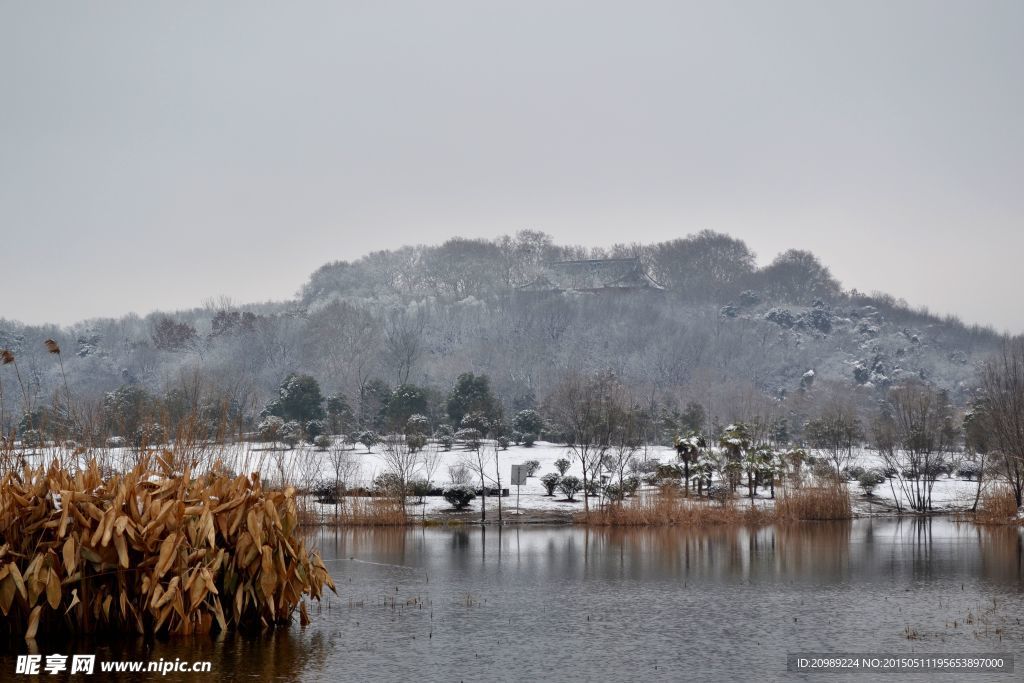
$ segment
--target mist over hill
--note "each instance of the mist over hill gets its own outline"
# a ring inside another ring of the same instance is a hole
[[[621,244],[595,249],[555,244],[547,234],[525,231],[492,240],[454,238],[438,246],[407,246],[321,266],[293,299],[251,305],[213,299],[194,310],[84,321],[68,327],[27,325],[0,319],[0,346],[16,354],[27,403],[9,371],[1,377],[6,398],[5,429],[16,423],[18,412],[54,404],[65,391],[60,366],[42,344],[48,337],[58,341],[71,395],[96,414],[108,409],[115,391],[142,391],[181,411],[230,405],[233,413],[250,425],[289,372],[315,376],[326,393],[344,397],[358,421],[367,421],[394,387],[414,384],[426,393],[432,418],[443,416],[443,399],[460,373],[486,374],[506,413],[540,405],[565,372],[612,372],[653,414],[678,415],[688,404],[700,403],[707,421],[719,424],[755,414],[790,416],[796,424],[824,400],[842,399],[870,407],[891,385],[912,377],[948,391],[953,404],[963,405],[970,397],[978,365],[1002,340],[993,330],[934,316],[885,294],[845,291],[813,254],[791,249],[761,269],[743,241],[708,231],[657,244]]]

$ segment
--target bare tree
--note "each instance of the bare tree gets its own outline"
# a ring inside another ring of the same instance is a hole
[[[418,454],[421,467],[429,487],[442,459],[442,453],[436,443],[428,443]],[[425,513],[426,505],[423,505],[422,517],[425,518]]]
[[[927,511],[932,509],[932,491],[936,477],[955,445],[959,432],[953,421],[952,410],[944,393],[916,381],[891,389],[885,406],[875,425],[876,445],[887,466],[896,472],[894,478],[913,510]]]
[[[820,456],[828,460],[833,467],[837,478],[841,478],[843,470],[851,464],[853,449],[862,436],[859,420],[853,407],[834,398],[824,408],[819,417],[808,422],[804,430],[805,437],[810,447]]]
[[[336,444],[328,451],[328,462],[334,474],[333,495],[335,503],[335,517],[337,518],[339,510],[339,502],[352,482],[358,477],[361,466],[358,460],[353,456],[352,452]]]
[[[388,470],[397,476],[403,506],[408,490],[409,481],[420,464],[420,455],[410,448],[402,435],[391,434],[383,440],[380,455]]]
[[[1024,336],[1004,341],[1001,351],[984,364],[981,374],[981,381],[988,420],[994,446],[993,455],[1003,476],[1013,490],[1017,506],[1024,504],[1024,407]]]
[[[561,380],[547,400],[548,410],[569,440],[569,447],[581,465],[583,476],[583,488],[586,493],[588,479],[601,465],[601,461],[609,447],[615,426],[615,415],[621,390],[621,386],[613,376],[606,373],[590,378],[575,372],[570,372]],[[583,496],[585,515],[589,515],[588,495]]]

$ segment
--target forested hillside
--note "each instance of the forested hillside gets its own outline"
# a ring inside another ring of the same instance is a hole
[[[30,408],[36,425],[60,423],[69,395],[80,413],[114,431],[130,430],[148,409],[172,417],[193,412],[225,415],[251,428],[289,373],[309,374],[345,407],[353,428],[372,425],[401,386],[421,393],[430,420],[444,421],[446,397],[460,373],[486,375],[505,415],[541,405],[566,372],[613,373],[645,411],[666,423],[697,419],[706,427],[753,415],[785,417],[795,426],[827,401],[843,400],[868,408],[894,383],[911,376],[948,391],[953,404],[964,406],[976,381],[977,364],[996,348],[1000,338],[990,330],[932,316],[887,296],[846,291],[811,253],[789,250],[761,269],[744,242],[710,231],[655,245],[619,244],[602,250],[557,245],[544,233],[527,231],[493,240],[453,239],[439,246],[409,246],[328,264],[315,271],[294,299],[255,305],[213,300],[194,310],[86,321],[65,328],[0,321],[0,346],[13,352],[18,370],[2,367],[5,430],[25,420],[22,414]],[[537,290],[534,286],[555,261],[632,257],[662,289]],[[56,340],[62,351],[56,359],[42,341]]]

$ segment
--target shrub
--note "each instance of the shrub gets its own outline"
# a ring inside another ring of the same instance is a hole
[[[509,438],[505,436],[499,436],[496,440],[497,445],[503,450],[507,450],[510,444]]]
[[[523,444],[527,447],[532,447],[537,439],[537,435],[533,433],[525,433],[523,436]]]
[[[982,476],[982,469],[980,463],[966,460],[961,462],[958,468],[958,475],[970,481]]]
[[[604,493],[608,500],[615,502],[620,502],[626,497],[626,490],[623,484],[609,483],[604,488]]]
[[[28,448],[35,448],[41,446],[43,442],[42,436],[39,430],[32,429],[30,430],[26,430],[22,433],[21,440],[22,446]]]
[[[302,428],[299,422],[293,420],[285,423],[282,427],[280,433],[280,440],[287,444],[292,449],[301,440],[302,432]]]
[[[320,419],[314,419],[308,421],[305,426],[305,433],[307,439],[314,443],[317,437],[326,433],[327,429],[325,421]]]
[[[522,464],[527,468],[527,477],[533,477],[540,468],[540,462],[537,460],[529,460]]]
[[[391,472],[385,472],[378,475],[373,481],[373,487],[380,495],[397,497],[405,495],[406,491],[401,479],[398,474]]]
[[[380,442],[380,437],[377,433],[371,430],[367,430],[359,433],[356,438],[357,442],[362,444],[367,448],[367,452],[370,452],[373,446]]]
[[[313,441],[318,450],[325,451],[333,445],[333,440],[329,435],[322,434],[315,437]]]
[[[585,495],[590,497],[597,496],[600,494],[603,485],[592,477],[586,481],[584,488],[585,490]]]
[[[407,489],[410,494],[416,496],[419,500],[422,504],[424,497],[428,495],[432,489],[428,481],[424,479],[417,479],[412,481],[408,482]]]
[[[107,448],[119,448],[124,447],[126,442],[124,438],[120,436],[115,436],[107,438],[105,443]]]
[[[566,472],[569,468],[571,464],[569,460],[565,458],[560,458],[553,463],[555,467],[558,471],[560,475],[564,476]]]
[[[848,468],[847,473],[849,479],[859,481],[861,477],[867,470],[860,466],[855,466]]]
[[[454,440],[453,436],[446,434],[438,437],[438,443],[442,446],[443,450],[447,451],[451,450],[454,444]]]
[[[667,464],[657,463],[654,474],[657,480],[662,481],[677,482],[682,480],[685,472],[681,466],[674,464]]]
[[[539,478],[546,491],[546,496],[553,496],[562,476],[557,473],[549,473]]]
[[[510,434],[511,441],[516,445],[520,445],[523,441],[523,433],[516,430],[513,430]]]
[[[582,488],[582,483],[579,478],[572,476],[564,476],[558,483],[558,490],[562,492],[569,501],[573,501],[576,494],[579,493]]]
[[[280,438],[280,434],[285,422],[282,418],[275,416],[268,416],[257,425],[257,431],[261,442],[275,442]]]
[[[425,447],[427,443],[427,438],[425,435],[418,433],[407,435],[406,440],[406,444],[410,451],[414,453],[417,452]]]
[[[869,469],[861,472],[857,479],[858,483],[868,496],[871,496],[874,488],[883,483],[886,479],[884,475],[880,471],[873,469]]]
[[[634,476],[623,478],[622,485],[624,492],[627,496],[634,496],[636,493],[641,483],[639,477]]]
[[[717,502],[723,505],[727,503],[731,496],[731,492],[728,486],[717,484],[708,485],[707,492],[708,498]]]
[[[429,434],[430,426],[429,420],[426,416],[417,413],[410,416],[406,423],[406,435],[424,435]]]
[[[479,447],[482,436],[481,432],[477,429],[473,428],[464,428],[458,430],[455,434],[455,439],[464,443],[468,449],[475,449]]]
[[[476,497],[476,493],[469,485],[461,484],[457,484],[444,489],[442,494],[445,500],[456,510],[462,510]]]

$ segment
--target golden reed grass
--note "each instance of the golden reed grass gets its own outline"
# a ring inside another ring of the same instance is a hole
[[[781,521],[814,521],[843,520],[852,518],[852,509],[848,489],[840,484],[827,484],[785,490],[776,502],[775,509],[775,517]]]
[[[690,526],[739,525],[757,526],[779,521],[851,519],[852,515],[849,494],[843,486],[797,488],[777,498],[774,507],[754,506],[735,498],[729,498],[720,503],[701,498],[687,498],[671,488],[664,488],[656,494],[634,498],[618,503],[612,503],[589,515],[579,514],[574,517],[575,522],[596,526]]]
[[[233,477],[215,472],[195,477],[172,468],[170,454],[160,458],[145,458],[127,472],[103,477],[95,460],[74,475],[54,462],[49,468],[24,466],[20,472],[8,472],[0,483],[0,630],[32,639],[37,633],[104,631],[185,634],[248,627],[267,627],[289,622],[297,606],[303,623],[309,619],[303,596],[320,599],[324,586],[335,587],[319,555],[307,551],[299,534],[294,492],[264,490],[257,477]]]
[[[404,501],[393,497],[359,497],[354,496],[343,498],[335,511],[325,511],[320,523],[324,525],[349,526],[402,526],[411,524],[415,521],[406,512]]]
[[[587,515],[581,513],[574,516],[574,522],[596,526],[673,526],[752,525],[766,524],[772,522],[772,510],[763,508],[740,504],[734,499],[728,499],[721,503],[699,498],[687,498],[671,487],[665,487],[655,494],[640,496],[607,505]]]
[[[1013,491],[1007,486],[996,486],[985,492],[980,499],[977,511],[973,514],[973,521],[979,524],[996,525],[1021,524],[1022,520],[1018,516],[1018,510]]]

